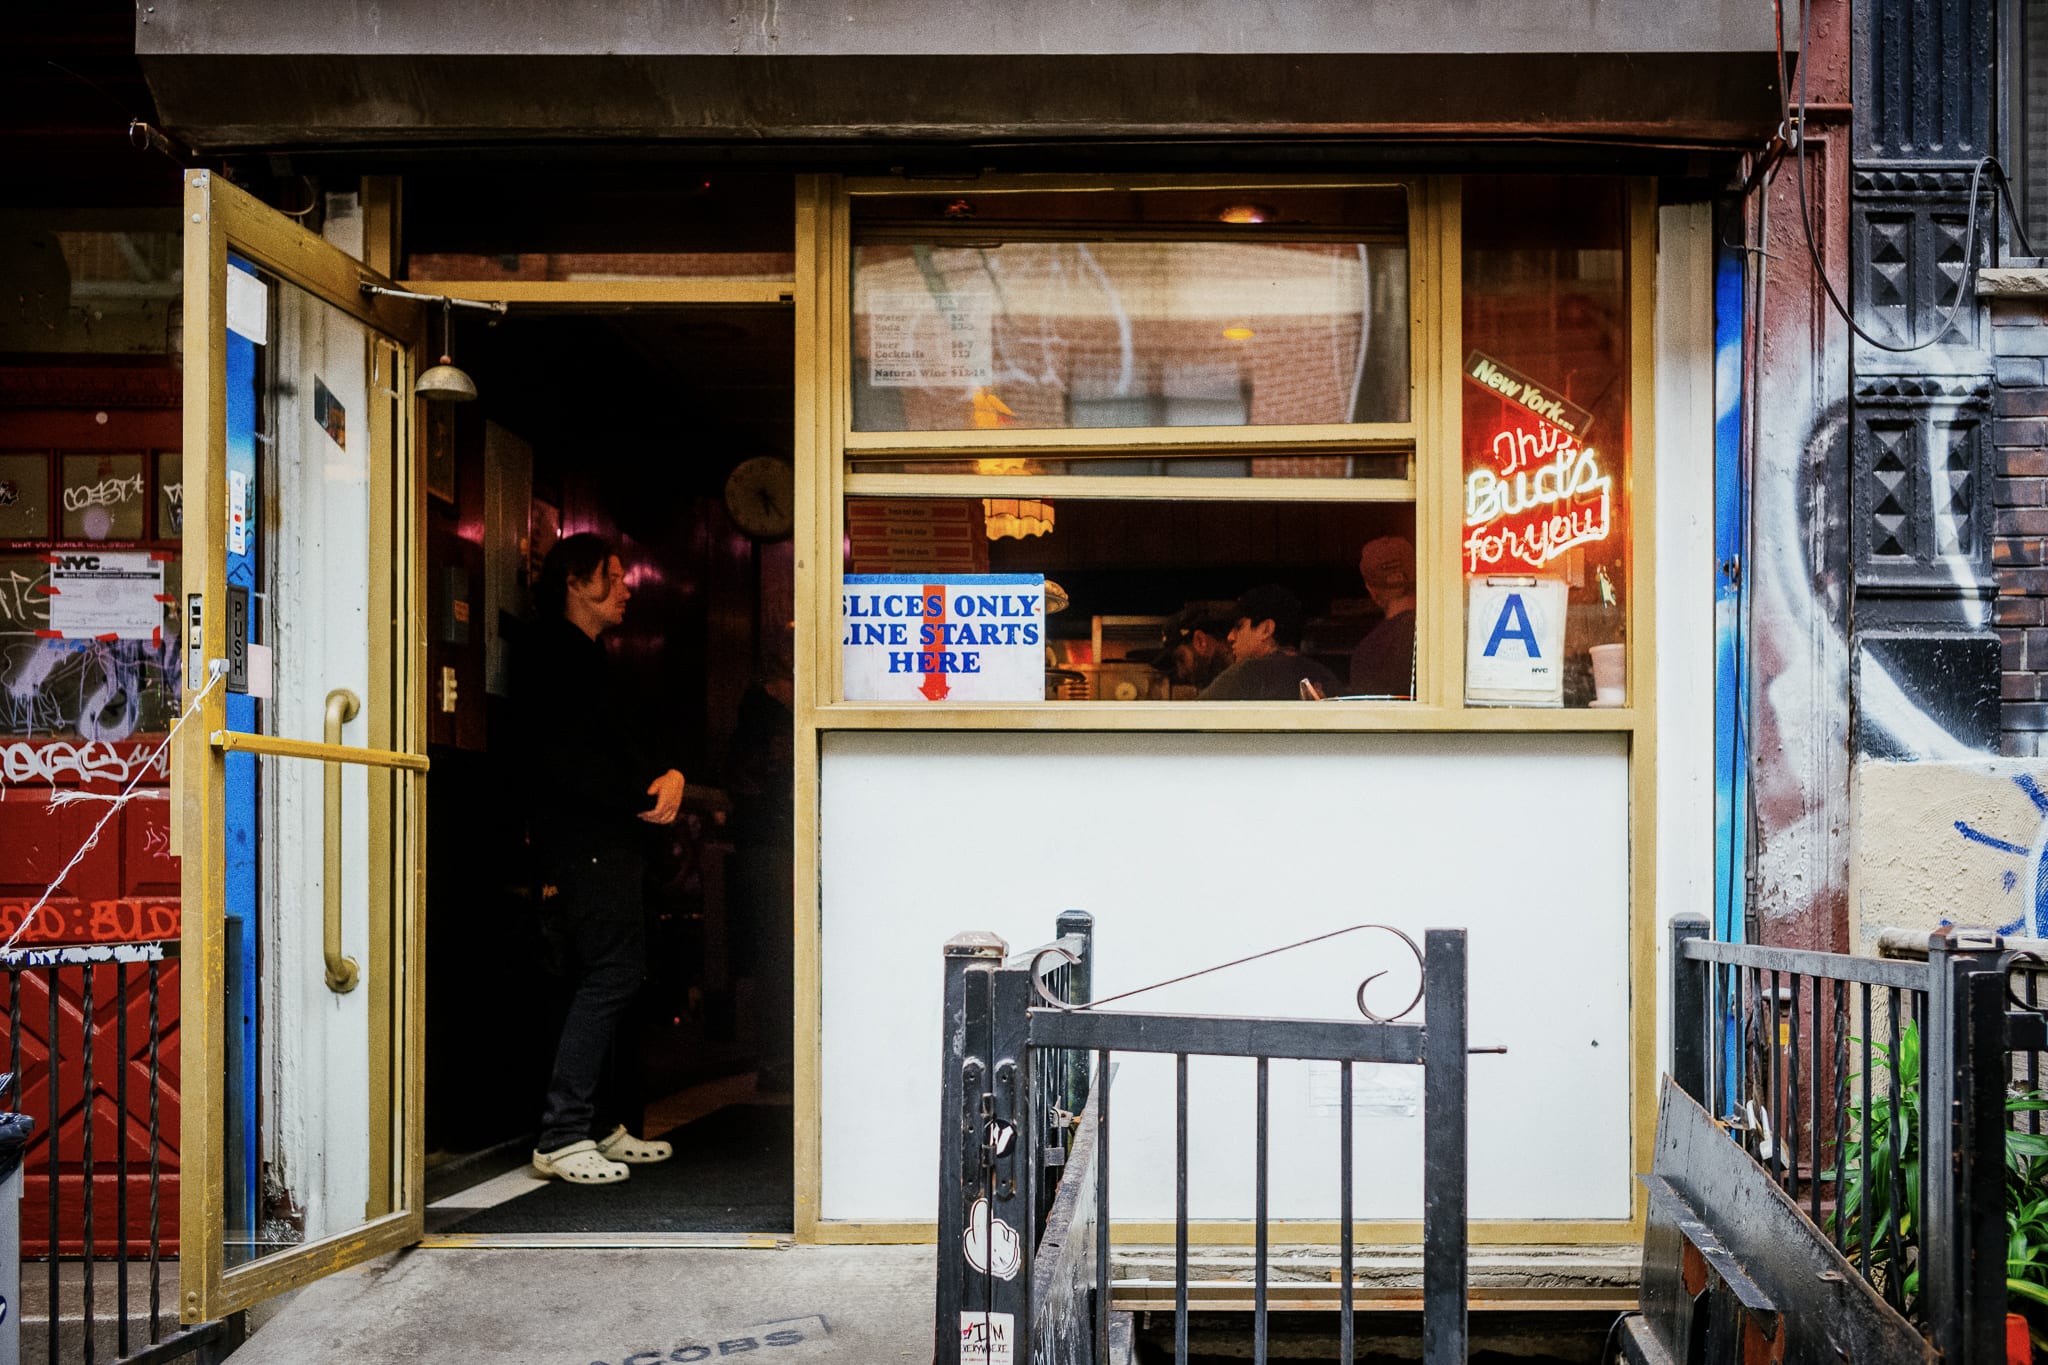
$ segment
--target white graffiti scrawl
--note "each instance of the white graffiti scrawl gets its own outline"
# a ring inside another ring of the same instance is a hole
[[[47,785],[63,780],[112,782],[123,785],[144,775],[168,777],[168,756],[139,746],[123,751],[106,742],[16,742],[0,745],[0,780],[9,785]]]

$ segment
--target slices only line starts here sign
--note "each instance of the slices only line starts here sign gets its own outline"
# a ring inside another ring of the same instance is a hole
[[[988,574],[984,575],[848,575],[844,581],[841,618],[844,697],[850,701],[951,701],[1018,702],[1044,699],[1045,591],[1043,575]]]

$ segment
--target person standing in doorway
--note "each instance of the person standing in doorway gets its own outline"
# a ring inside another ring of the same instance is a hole
[[[562,948],[573,989],[552,1068],[533,1164],[540,1173],[580,1184],[608,1184],[628,1178],[630,1165],[664,1161],[673,1154],[669,1143],[638,1138],[633,1131],[642,1121],[635,1049],[622,1034],[646,973],[647,935],[643,888],[645,826],[674,823],[685,787],[683,774],[650,755],[647,739],[632,724],[599,635],[621,624],[631,592],[620,557],[605,538],[586,533],[564,537],[547,555],[536,588],[540,618],[524,660],[522,693],[533,786],[529,823],[547,892],[542,910]]]

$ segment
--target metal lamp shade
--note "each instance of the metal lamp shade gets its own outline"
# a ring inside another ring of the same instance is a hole
[[[441,362],[420,374],[415,385],[416,395],[429,401],[455,402],[472,401],[479,396],[474,382],[464,371],[453,365],[448,356],[442,356]]]

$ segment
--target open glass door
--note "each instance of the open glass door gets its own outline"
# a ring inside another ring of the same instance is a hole
[[[380,277],[218,177],[199,170],[186,174],[184,698],[202,707],[179,735],[176,802],[183,894],[181,1312],[185,1321],[212,1320],[290,1287],[418,1239],[423,1222],[419,979],[424,750],[422,613],[417,589],[421,516],[413,455],[413,357],[420,306],[363,292]]]

